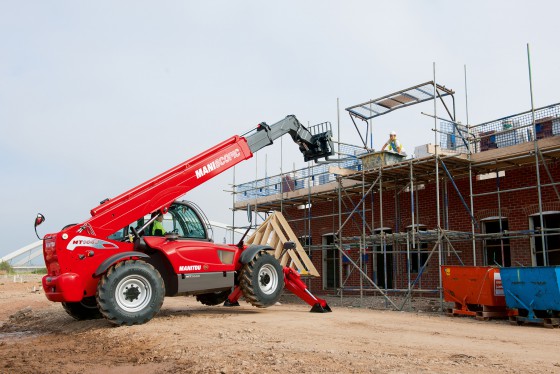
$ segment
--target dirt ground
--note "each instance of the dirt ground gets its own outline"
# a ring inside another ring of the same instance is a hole
[[[50,303],[40,291],[40,276],[25,276],[14,281],[13,276],[0,275],[0,373],[225,373],[360,373],[364,372],[383,373],[421,372],[452,373],[476,372],[487,373],[560,373],[560,329],[549,329],[538,326],[512,326],[506,320],[478,321],[472,318],[448,317],[432,311],[439,309],[439,302],[415,301],[415,312],[402,312],[374,309],[383,307],[383,301],[378,299],[328,299],[334,312],[326,314],[308,313],[309,307],[292,296],[283,297],[280,304],[267,309],[257,309],[243,302],[238,308],[207,307],[197,303],[193,297],[167,298],[160,313],[147,324],[129,327],[114,327],[104,320],[76,321],[66,314],[59,303]]]

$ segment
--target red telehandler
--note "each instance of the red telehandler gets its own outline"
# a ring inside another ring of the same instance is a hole
[[[282,267],[276,258],[270,254],[271,247],[259,245],[244,245],[243,238],[238,244],[218,245],[210,239],[208,219],[195,203],[176,200],[187,192],[237,164],[252,157],[254,153],[285,134],[290,134],[304,156],[305,161],[326,159],[334,153],[329,123],[306,128],[291,115],[272,125],[262,123],[245,136],[235,136],[112,199],[107,199],[91,210],[91,218],[80,224],[67,225],[60,232],[44,235],[43,249],[47,272],[42,281],[46,297],[53,302],[61,302],[67,313],[77,320],[100,318],[104,317],[116,325],[144,324],[157,314],[165,296],[193,295],[204,305],[238,305],[237,301],[241,297],[256,307],[269,307],[277,302],[285,287],[312,306],[311,312],[331,312],[325,301],[312,295],[293,269]],[[162,214],[166,217],[167,232],[156,223]],[[35,229],[46,219],[39,213],[35,220]],[[294,247],[294,243],[287,243],[284,247],[285,252]]]

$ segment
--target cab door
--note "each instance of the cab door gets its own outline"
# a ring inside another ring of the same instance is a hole
[[[172,204],[162,223],[165,231],[164,236],[145,236],[144,240],[150,247],[159,249],[165,253],[177,274],[204,272],[214,272],[233,271],[236,258],[238,254],[237,248],[233,246],[216,245],[209,237],[207,227],[201,217],[190,204],[177,202]]]

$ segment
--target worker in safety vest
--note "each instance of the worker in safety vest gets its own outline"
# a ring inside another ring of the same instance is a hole
[[[153,223],[151,235],[156,236],[161,236],[165,235],[166,232],[164,228],[162,223],[163,219],[164,218],[162,214],[159,214],[155,221]]]
[[[390,132],[390,137],[389,139],[384,145],[382,148],[382,152],[387,146],[389,151],[392,151],[401,154],[405,153],[401,143],[397,140],[397,135],[395,131]]]

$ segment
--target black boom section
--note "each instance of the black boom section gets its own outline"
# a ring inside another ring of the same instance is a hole
[[[319,125],[322,131],[315,134],[299,122],[295,116],[290,115],[282,120],[270,126],[264,122],[258,125],[257,131],[251,134],[246,137],[247,142],[250,149],[253,153],[273,143],[277,139],[286,134],[290,134],[295,143],[299,145],[300,150],[304,156],[305,161],[316,160],[323,158],[327,159],[334,154],[334,149],[332,141],[332,132],[329,126]]]

